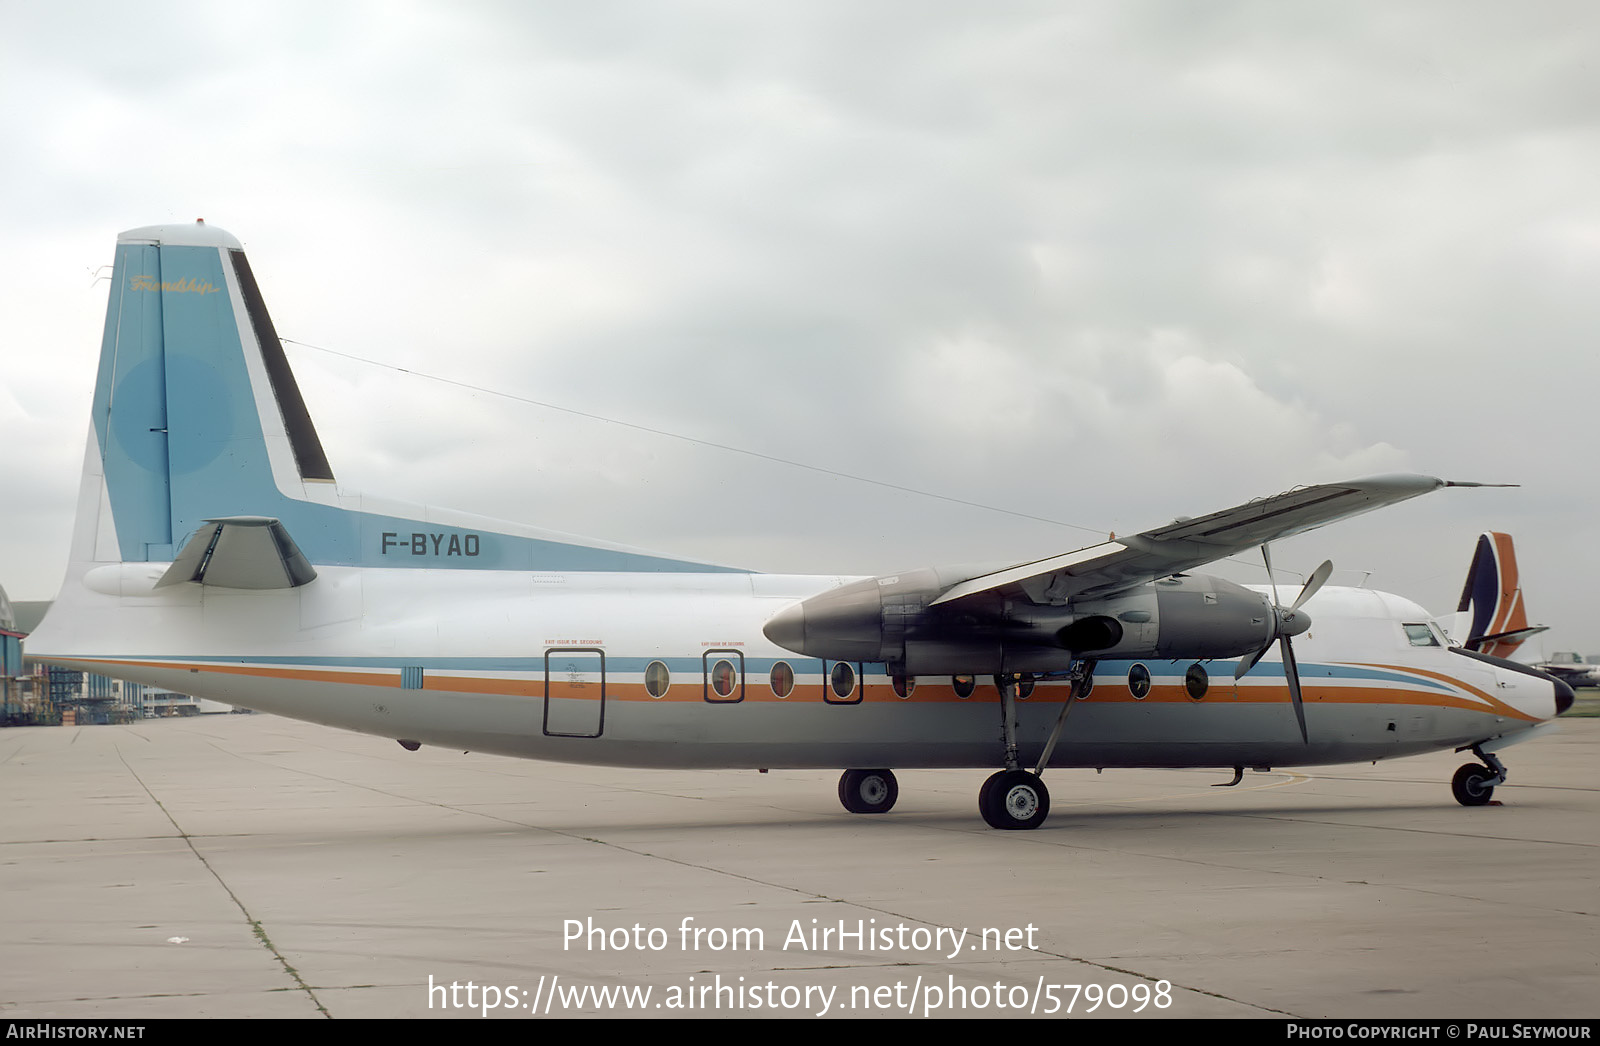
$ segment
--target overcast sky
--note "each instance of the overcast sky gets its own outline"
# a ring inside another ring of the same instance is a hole
[[[1030,559],[1309,483],[1398,470],[1523,485],[1517,490],[1449,491],[1282,543],[1273,560],[1288,574],[1334,558],[1334,583],[1368,583],[1452,611],[1477,533],[1496,528],[1516,535],[1531,616],[1554,626],[1542,648],[1600,651],[1594,410],[1600,318],[1600,9],[1589,3],[498,3],[0,3],[1,361],[0,582],[14,599],[50,599],[63,570],[108,283],[95,279],[121,229],[203,217],[243,240],[297,372],[342,486],[763,570],[870,574],[929,564]],[[1052,521],[959,505],[671,439],[333,356],[307,344],[450,380]]]

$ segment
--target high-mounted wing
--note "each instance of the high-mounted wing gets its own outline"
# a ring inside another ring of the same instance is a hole
[[[1481,486],[1486,484],[1447,481],[1432,477],[1399,474],[1299,488],[1197,518],[1187,519],[1059,556],[1018,565],[956,583],[928,605],[938,606],[1007,586],[1018,586],[1035,604],[1063,605],[1075,598],[1107,596],[1290,536],[1448,486]]]
[[[777,645],[815,657],[845,661],[882,661],[899,673],[1055,672],[1068,668],[1079,655],[1211,659],[1254,653],[1242,671],[1248,671],[1268,645],[1304,630],[1310,621],[1299,608],[1325,580],[1331,566],[1320,568],[1292,607],[1281,607],[1261,594],[1221,579],[1186,572],[1229,555],[1446,486],[1481,486],[1422,476],[1394,475],[1301,488],[1194,519],[1187,519],[1077,551],[974,576],[969,571],[928,568],[854,581],[782,609],[764,625],[764,634]]]

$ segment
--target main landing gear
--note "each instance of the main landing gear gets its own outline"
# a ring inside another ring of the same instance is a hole
[[[1049,814],[1050,797],[1041,777],[1073,703],[1072,697],[1086,697],[1092,684],[1093,660],[1075,663],[1072,688],[1034,770],[1023,769],[1019,762],[1015,710],[1020,681],[1031,685],[1032,676],[1009,674],[994,677],[1001,699],[1001,732],[1005,768],[987,778],[979,793],[979,811],[988,826],[1001,830],[1029,830],[1041,826]],[[891,769],[853,769],[844,771],[837,786],[840,802],[851,813],[887,813],[898,798],[898,785]]]
[[[859,770],[853,769],[844,771],[839,781],[838,792],[840,800],[845,809],[852,813],[875,814],[888,812],[894,805],[898,797],[898,786],[894,773],[888,769]]]
[[[1001,696],[1001,737],[1004,747],[1004,769],[988,778],[979,792],[979,810],[984,820],[992,828],[1003,830],[1031,830],[1042,825],[1049,813],[1049,795],[1039,773],[1021,769],[1018,756],[1015,710],[1019,676],[1001,674],[994,679]],[[1042,771],[1072,703],[1070,695],[1036,771]]]
[[[979,809],[986,823],[993,828],[1003,830],[1027,830],[1036,828],[1044,822],[1049,813],[1049,793],[1038,774],[1020,769],[1001,770],[988,778],[980,790]]]
[[[1505,781],[1507,775],[1504,765],[1492,754],[1475,747],[1472,751],[1484,761],[1484,765],[1466,764],[1457,769],[1451,783],[1452,793],[1457,802],[1464,806],[1484,806],[1491,802],[1495,787]]]
[[[1034,773],[1021,769],[1001,770],[989,778],[980,790],[979,809],[986,823],[995,829],[1010,830],[1034,829],[1043,823],[1049,813],[1049,794],[1041,779]],[[843,772],[838,785],[839,800],[848,812],[862,814],[881,814],[890,811],[898,798],[898,785],[894,773],[887,769],[860,770],[852,769]]]

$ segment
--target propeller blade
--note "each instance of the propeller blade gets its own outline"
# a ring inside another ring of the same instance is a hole
[[[1298,669],[1293,653],[1289,637],[1285,634],[1280,640],[1282,660],[1286,679],[1303,742],[1309,745],[1309,738],[1303,709],[1302,698]]]
[[[1319,591],[1331,574],[1333,567],[1331,560],[1325,560],[1313,573],[1308,579],[1294,602],[1290,608],[1291,612],[1297,610]]]
[[[1291,607],[1285,608],[1278,602],[1278,595],[1268,544],[1262,544],[1261,550],[1272,589],[1273,633],[1264,646],[1248,659],[1240,661],[1236,666],[1234,676],[1237,682],[1254,667],[1271,647],[1273,639],[1277,639],[1281,646],[1285,674],[1304,742],[1309,743],[1301,699],[1297,665],[1294,660],[1289,638],[1306,630],[1310,624],[1309,618],[1298,616],[1299,608],[1316,594],[1331,575],[1333,567],[1331,560],[1325,560],[1308,578]]]
[[[1273,639],[1269,638],[1266,644],[1247,659],[1241,660],[1236,666],[1234,677],[1236,681],[1240,679],[1252,669],[1272,646]]]

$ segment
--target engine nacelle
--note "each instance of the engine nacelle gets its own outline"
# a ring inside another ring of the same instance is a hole
[[[811,656],[830,660],[887,663],[893,671],[909,674],[974,674],[1065,671],[1077,657],[1195,660],[1232,657],[1255,652],[1274,636],[1275,615],[1267,597],[1221,578],[1188,574],[1160,580],[1108,598],[1078,601],[1061,607],[1041,605],[996,591],[978,594],[935,607],[928,604],[965,577],[930,568],[855,582],[810,598],[777,613],[763,629],[774,644]]]

